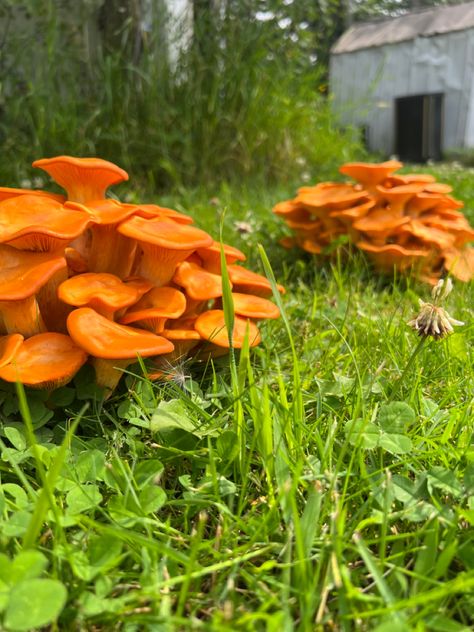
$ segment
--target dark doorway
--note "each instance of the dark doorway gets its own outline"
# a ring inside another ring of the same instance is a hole
[[[443,93],[419,95],[396,98],[396,152],[400,159],[412,162],[423,162],[429,159],[440,160],[442,152],[441,142],[442,134],[443,102]]]

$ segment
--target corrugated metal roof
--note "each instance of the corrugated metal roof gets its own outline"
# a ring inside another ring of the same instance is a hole
[[[386,45],[414,39],[418,37],[428,37],[440,34],[474,28],[474,2],[448,6],[441,6],[411,13],[401,16],[384,20],[354,24],[341,36],[331,50],[332,54],[347,53],[361,49]]]

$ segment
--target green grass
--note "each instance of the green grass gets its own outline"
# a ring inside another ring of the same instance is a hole
[[[285,316],[262,326],[262,346],[210,366],[184,363],[175,382],[151,384],[140,378],[140,367],[129,373],[118,393],[103,406],[96,398],[89,371],[83,371],[74,382],[50,395],[31,391],[18,397],[13,387],[1,390],[0,531],[0,606],[5,630],[26,630],[55,621],[52,630],[263,630],[275,631],[352,630],[457,632],[472,629],[474,606],[474,482],[473,415],[474,371],[473,284],[457,284],[448,299],[447,311],[466,323],[445,341],[425,343],[403,381],[399,381],[419,341],[406,324],[416,311],[418,295],[427,301],[430,289],[409,279],[376,277],[361,256],[352,254],[324,263],[295,251],[283,251],[276,242],[283,232],[282,223],[269,212],[273,203],[293,195],[292,188],[267,190],[257,187],[230,189],[222,186],[215,190],[184,190],[158,200],[187,212],[217,237],[220,214],[224,211],[223,239],[247,252],[252,269],[264,271],[267,256],[276,278],[288,288],[281,301]],[[470,172],[432,166],[442,181],[452,182],[473,220],[474,185]],[[253,232],[239,234],[235,221],[250,222]]]

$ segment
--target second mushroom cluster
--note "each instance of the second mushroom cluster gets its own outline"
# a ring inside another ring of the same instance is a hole
[[[235,312],[235,323],[231,338],[234,347],[240,348],[247,337],[251,347],[259,344],[260,336],[255,320],[279,317],[279,310],[268,298],[273,293],[267,278],[243,268],[244,254],[236,248],[215,242],[209,234],[193,225],[192,217],[154,204],[125,204],[105,196],[108,187],[128,179],[127,173],[112,163],[101,159],[60,156],[36,161],[34,166],[44,170],[66,191],[66,196],[35,190],[0,188],[0,325],[3,334],[0,338],[0,379],[20,382],[38,388],[55,388],[68,382],[88,358],[94,366],[98,384],[110,391],[114,390],[124,368],[141,357],[154,359],[156,368],[152,375],[162,375],[163,368],[190,354],[205,358],[227,353],[230,333],[226,330],[222,302],[221,248],[226,261]]]
[[[395,173],[404,165],[396,160],[381,163],[348,163],[341,166],[340,172],[356,181],[343,183],[327,182],[300,188],[296,198],[276,204],[273,212],[282,217],[295,236],[282,239],[284,247],[296,245],[313,254],[325,253],[336,239],[344,236],[369,256],[377,270],[384,272],[415,270],[421,279],[433,284],[446,272],[466,282],[474,277],[474,249],[466,244],[474,239],[474,230],[460,210],[464,204],[451,196],[452,186],[437,182],[430,174],[403,174]]]

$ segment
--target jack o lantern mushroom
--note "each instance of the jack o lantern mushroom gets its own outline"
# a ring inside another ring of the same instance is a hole
[[[104,272],[113,274],[122,278],[130,274],[134,261],[137,245],[135,241],[117,232],[117,226],[133,214],[137,207],[133,205],[121,203],[111,199],[89,201],[83,208],[90,214],[91,222],[88,230],[90,234],[87,241],[86,254],[89,271],[94,272]],[[72,203],[66,203],[65,208],[73,208],[78,205]]]
[[[273,303],[266,298],[236,292],[232,292],[232,296],[234,309],[234,313],[243,317],[255,319],[277,319],[280,315],[280,309]]]
[[[64,195],[52,193],[40,190],[30,189],[25,189],[5,187],[0,187],[0,202],[10,198],[19,196],[24,195],[30,195],[41,196],[49,198],[62,203],[65,201]]]
[[[207,271],[219,275],[222,273],[221,266],[221,243],[214,241],[211,245],[205,248],[198,248],[196,252],[202,261],[202,267]],[[241,251],[236,248],[226,244],[222,244],[225,259],[227,264],[232,264],[238,261],[245,261],[246,257]]]
[[[188,260],[182,262],[177,266],[176,271],[173,277],[173,283],[185,289],[186,293],[186,316],[198,313],[205,307],[209,300],[222,296],[222,276],[205,270],[197,264]]]
[[[362,187],[372,194],[377,194],[376,187],[382,183],[387,178],[404,165],[396,160],[391,160],[380,163],[372,163],[358,162],[346,163],[339,168],[340,173],[348,176],[352,178],[362,185]]]
[[[48,332],[33,336],[21,342],[16,349],[14,354],[9,363],[0,366],[0,378],[10,382],[19,382],[34,388],[51,390],[67,384],[87,359],[87,354],[83,349],[76,346],[70,337],[60,333]]]
[[[60,300],[69,305],[76,307],[91,307],[98,313],[113,321],[116,311],[133,305],[139,298],[139,291],[131,284],[126,284],[117,276],[107,273],[97,273],[91,272],[74,276],[61,283],[58,289],[58,296]]]
[[[140,323],[140,326],[155,333],[161,333],[169,319],[176,319],[183,315],[186,308],[186,298],[183,293],[176,289],[171,287],[162,287],[158,288],[153,288],[128,310],[121,318],[119,322],[122,324],[127,325],[134,323]]]
[[[45,331],[45,326],[36,297],[41,288],[57,273],[66,269],[66,258],[49,253],[24,252],[10,246],[0,244],[0,311],[2,316],[4,327],[7,333],[19,333],[26,337]]]
[[[160,206],[153,204],[137,204],[134,215],[147,219],[159,218],[160,219],[170,219],[180,224],[193,224],[193,218],[189,216],[170,208]]]
[[[229,278],[233,286],[234,291],[241,293],[245,293],[265,297],[272,295],[272,288],[270,283],[267,278],[257,273],[248,270],[238,265],[233,264],[228,266],[228,272]],[[282,285],[277,285],[279,292],[284,293],[285,291]]]
[[[225,322],[224,310],[209,310],[199,315],[193,326],[203,339],[213,345],[203,349],[203,351],[209,350],[213,356],[212,350],[219,352],[230,348],[229,335]],[[238,349],[242,347],[247,336],[249,347],[257,346],[261,340],[260,334],[256,325],[249,319],[236,315],[234,318],[234,325],[232,333],[232,347]],[[214,347],[220,348],[215,350]]]
[[[74,210],[68,209],[59,202],[51,198],[32,195],[22,195],[0,202],[0,242],[9,244],[17,248],[39,252],[50,252],[62,250],[85,230],[91,219],[82,206]]]
[[[138,356],[145,357],[155,356],[172,351],[174,347],[170,341],[150,332],[118,324],[102,316],[90,308],[85,307],[74,310],[68,315],[67,324],[69,334],[76,344],[90,354],[95,371],[98,385],[105,388],[109,395],[119,382],[123,369],[137,360]]]
[[[80,158],[68,156],[59,156],[51,158],[36,160],[32,165],[45,171],[66,191],[68,200],[85,204],[92,201],[105,198],[105,192],[112,185],[128,180],[128,174],[115,164],[99,158]]]
[[[138,265],[137,273],[150,281],[157,287],[167,285],[173,277],[177,264],[186,259],[197,249],[211,245],[213,240],[207,233],[193,226],[178,224],[170,220],[166,221],[159,219],[146,219],[135,216],[121,223],[117,229],[121,234],[138,241],[143,253]]]

